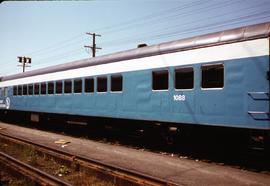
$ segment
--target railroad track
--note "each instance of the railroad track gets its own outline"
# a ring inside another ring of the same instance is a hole
[[[82,156],[80,156],[61,150],[25,139],[20,138],[12,136],[6,133],[0,132],[0,138],[4,139],[13,143],[24,145],[29,145],[34,147],[39,152],[55,157],[71,164],[75,164],[80,167],[93,171],[97,172],[97,173],[112,177],[117,180],[121,183],[125,182],[130,183],[137,185],[141,185],[156,186],[163,185],[174,186],[179,184],[163,179],[144,174],[140,172],[135,171],[126,169],[121,167],[106,163],[97,160]],[[65,185],[63,184],[57,184],[60,185]]]
[[[70,186],[72,185],[58,178],[40,170],[23,162],[16,159],[9,155],[2,152],[0,152],[0,165],[3,169],[3,167],[7,169],[13,173],[17,175],[25,176],[30,179],[39,184],[40,185],[56,186],[60,185],[65,186]]]

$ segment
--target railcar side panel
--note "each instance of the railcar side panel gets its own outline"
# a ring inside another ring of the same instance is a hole
[[[13,96],[13,91],[12,86],[19,82],[19,85],[38,82],[38,78],[42,79],[51,78],[45,81],[55,81],[58,73],[24,78],[7,82],[2,82],[0,108],[33,112],[57,113],[88,116],[93,116],[134,119],[167,122],[233,127],[257,129],[270,129],[269,117],[269,80],[266,74],[269,70],[269,46],[261,46],[269,43],[269,39],[260,39],[257,41],[251,41],[223,46],[217,46],[194,50],[161,55],[116,63],[91,67],[64,72],[59,72],[60,77],[68,77],[69,73],[74,72],[73,78],[77,78],[81,71],[83,78],[91,75],[95,80],[94,93],[69,93],[55,94],[49,95],[48,92],[43,95],[23,95]],[[202,70],[203,66],[217,64],[223,65],[224,78],[222,87],[214,88],[202,88]],[[175,81],[175,77],[174,70],[179,67],[192,67],[194,71],[194,84],[193,88],[186,90],[177,90],[174,85]],[[153,71],[164,70],[168,72],[168,89],[160,90],[153,90]],[[111,72],[109,67],[113,67],[114,73],[121,73],[123,77],[123,88],[121,92],[110,92],[111,84],[110,80]],[[101,76],[107,76],[107,91],[103,92],[97,92],[97,79]],[[238,52],[242,53],[241,58],[236,58]],[[121,72],[120,66],[127,70]],[[131,70],[133,62],[135,70]],[[230,50],[230,47],[238,51]],[[96,74],[99,70],[102,74]],[[60,80],[64,82],[65,78]],[[268,54],[265,55],[267,49]],[[62,90],[64,93],[64,86]]]

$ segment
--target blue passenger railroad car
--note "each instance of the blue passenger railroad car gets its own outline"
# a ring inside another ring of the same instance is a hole
[[[172,123],[177,127],[182,124],[253,129],[258,129],[266,131],[270,131],[269,112],[269,43],[270,23],[264,23],[225,31],[139,48],[99,57],[91,58],[8,76],[2,77],[0,81],[0,109],[7,111],[23,111],[29,113],[32,121],[38,121],[41,114],[58,114],[142,120],[164,123]]]

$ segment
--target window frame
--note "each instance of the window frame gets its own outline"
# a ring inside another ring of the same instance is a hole
[[[110,76],[110,92],[113,93],[122,93],[123,91],[123,75],[121,74],[114,74]],[[115,78],[116,77],[121,77],[121,90],[112,90],[112,84],[113,80],[112,82],[113,78]]]
[[[17,86],[17,90],[18,91],[17,94],[18,96],[23,96],[23,88],[22,85],[19,85]],[[20,90],[20,92],[19,91]],[[20,93],[20,94],[19,93]]]
[[[40,83],[34,83],[34,96],[39,96],[40,94]],[[36,93],[36,84],[38,87],[38,93]]]
[[[195,89],[195,70],[193,66],[184,66],[182,67],[175,67],[174,70],[174,90],[177,91],[191,91]],[[177,89],[176,86],[176,71],[180,69],[188,69],[191,68],[193,73],[193,88],[189,89]]]
[[[151,84],[152,82],[151,87],[151,88],[153,92],[160,92],[169,91],[170,87],[170,74],[169,76],[170,72],[169,69],[158,69],[156,70],[152,70],[151,75],[151,81],[152,79]],[[161,73],[162,71],[166,71],[168,76],[167,84],[167,86],[168,84],[167,89],[154,89],[154,73]]]
[[[83,92],[83,82],[82,78],[75,78],[77,79],[73,79],[73,93],[76,94],[82,94]],[[80,81],[80,87],[81,85],[80,90],[81,88],[80,92],[76,92],[75,89],[76,91],[75,86],[76,88],[76,82],[77,82]]]
[[[13,87],[13,96],[18,96],[18,87],[19,86],[15,85]],[[2,88],[0,91],[1,94],[0,97],[2,96]],[[16,94],[14,94],[14,90],[16,90]]]
[[[22,94],[23,96],[27,96],[28,95],[28,87],[27,84],[24,84],[22,85]],[[26,90],[25,89],[26,88]],[[25,92],[25,91],[27,91]]]
[[[31,96],[35,95],[34,94],[34,85],[32,84],[27,84],[28,91],[28,95]],[[30,85],[32,88],[32,94],[29,94],[29,89]]]
[[[63,80],[58,80],[56,81],[55,82],[55,95],[63,95],[64,91],[63,90]],[[57,84],[60,83],[61,83],[61,92],[58,92],[58,89]]]
[[[40,85],[40,95],[42,96],[46,96],[47,94],[47,83],[45,82],[41,82]],[[44,90],[43,87],[44,89],[43,85],[45,85],[45,93],[42,91]]]
[[[225,65],[222,63],[215,63],[211,64],[202,64],[200,67],[201,79],[200,86],[201,90],[223,90],[225,86]],[[216,66],[218,66],[221,65],[223,66],[223,86],[221,87],[216,87],[206,88],[202,87],[203,83],[203,67]]]
[[[97,84],[96,88],[96,92],[99,93],[104,94],[102,93],[107,93],[108,91],[108,77],[106,76],[98,76],[96,79],[96,84]],[[106,91],[99,91],[99,79],[106,79]]]
[[[47,95],[50,95],[48,96],[53,95],[55,94],[55,82],[54,81],[51,81],[47,82]],[[52,89],[49,89],[50,85],[53,85],[53,91],[51,92],[52,91],[48,91]]]
[[[83,81],[84,83],[84,88],[83,86],[84,90],[84,93],[87,94],[91,94],[95,93],[95,78],[90,76],[91,77],[85,77]],[[92,90],[94,91],[86,91],[86,85],[87,87],[86,80],[93,80],[93,89]]]
[[[73,93],[73,83],[72,79],[68,79],[64,80],[64,94],[65,94],[69,95]],[[69,82],[71,83],[70,87],[70,91],[68,92],[66,92],[66,83]]]

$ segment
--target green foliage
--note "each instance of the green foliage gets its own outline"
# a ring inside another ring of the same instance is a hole
[[[68,168],[69,167],[64,166],[66,165],[61,165],[59,169],[57,170],[56,174],[59,176],[64,176],[69,174],[70,172]]]
[[[28,147],[30,148],[24,148],[22,154],[23,157],[22,158],[28,162],[28,163],[32,165],[36,165],[37,163],[38,155],[36,151],[33,147]]]

